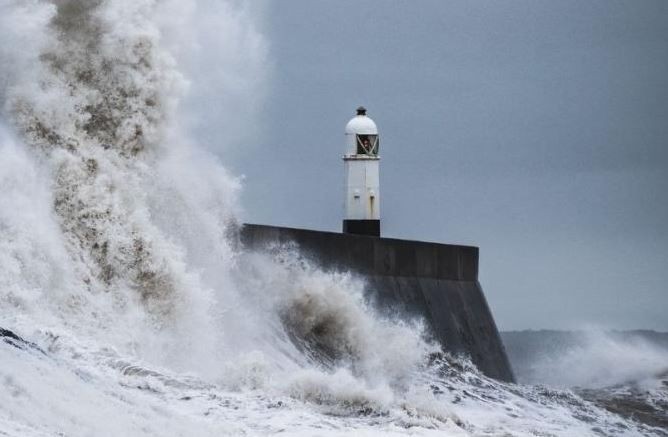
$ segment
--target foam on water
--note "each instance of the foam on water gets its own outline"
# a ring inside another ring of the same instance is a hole
[[[574,333],[570,342],[560,345],[551,345],[550,350],[537,354],[530,363],[527,378],[528,382],[548,384],[561,387],[577,387],[600,388],[631,383],[641,383],[654,384],[658,375],[668,372],[668,351],[640,336],[629,335],[623,336],[590,327],[586,330]]]
[[[261,70],[266,48],[249,11],[236,2],[125,0],[0,0],[0,93],[3,123],[0,129],[0,325],[29,341],[0,341],[0,431],[8,435],[261,435],[280,432],[295,435],[404,435],[573,435],[638,435],[656,430],[624,420],[567,392],[502,384],[481,376],[466,360],[448,356],[424,339],[423,326],[380,318],[364,300],[363,283],[346,273],[325,273],[301,258],[294,248],[280,247],[268,254],[245,253],[236,242],[239,182],[210,154],[196,145],[183,127],[193,121],[192,105],[178,106],[190,85],[178,68],[196,74],[202,70],[196,55],[218,57],[218,52],[201,53],[194,20],[204,20],[202,29],[211,29],[211,15],[225,26],[218,30],[223,88],[212,87],[235,103],[252,94],[248,71]]]

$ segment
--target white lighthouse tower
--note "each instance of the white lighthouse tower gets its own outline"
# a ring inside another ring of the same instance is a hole
[[[365,107],[358,107],[356,116],[349,121],[345,129],[346,149],[343,157],[345,170],[345,213],[343,223],[343,232],[347,233],[376,236],[380,236],[380,201],[379,178],[379,137],[377,127],[374,121],[366,115]]]

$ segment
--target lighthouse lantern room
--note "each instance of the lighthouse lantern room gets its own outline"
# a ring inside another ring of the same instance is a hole
[[[345,213],[343,223],[343,233],[380,236],[380,201],[379,178],[379,138],[377,126],[373,120],[366,115],[367,110],[363,107],[358,107],[356,116],[349,121],[345,129],[346,143],[346,150],[343,158],[345,170]]]

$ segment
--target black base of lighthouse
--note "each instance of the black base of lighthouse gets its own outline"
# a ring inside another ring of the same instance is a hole
[[[364,235],[380,237],[380,220],[343,220],[343,233],[350,234]]]

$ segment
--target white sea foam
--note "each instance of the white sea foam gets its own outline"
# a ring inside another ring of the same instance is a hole
[[[267,45],[255,28],[250,10],[235,2],[127,0],[0,0],[0,93],[3,123],[0,135],[0,326],[14,331],[32,343],[0,341],[0,432],[10,435],[263,435],[281,432],[292,435],[508,435],[595,435],[602,433],[637,436],[641,428],[585,402],[570,393],[503,384],[484,378],[467,363],[440,354],[437,346],[424,340],[421,324],[379,317],[364,300],[364,283],[345,272],[323,272],[300,257],[296,248],[280,247],[268,254],[244,253],[236,242],[239,182],[186,134],[193,121],[193,105],[177,106],[187,90],[216,90],[234,106],[258,100],[254,80],[264,65]],[[221,74],[203,74],[203,57],[213,57]],[[219,31],[211,47],[197,32]],[[177,66],[185,63],[184,71],[197,76],[190,85]],[[228,117],[240,111],[220,110],[215,114]],[[240,125],[242,120],[228,119],[227,126]],[[206,130],[206,117],[196,125]],[[206,47],[223,48],[201,54]]]
[[[668,372],[668,350],[660,347],[637,335],[623,335],[590,327],[585,330],[572,333],[570,341],[535,356],[529,366],[529,381],[561,387],[601,388],[632,383],[645,383],[652,384],[657,381],[657,376]]]

